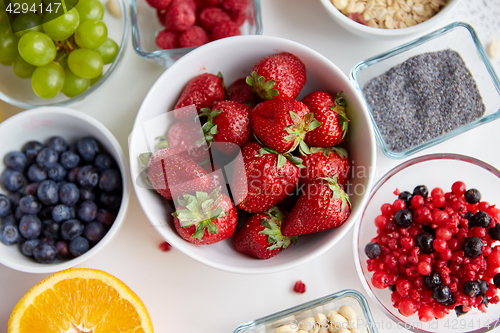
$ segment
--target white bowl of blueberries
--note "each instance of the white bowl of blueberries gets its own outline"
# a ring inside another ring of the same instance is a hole
[[[96,253],[110,241],[117,232],[123,220],[128,201],[130,186],[127,167],[122,149],[108,129],[92,118],[80,112],[65,108],[45,107],[19,113],[0,124],[0,183],[0,263],[17,270],[35,273],[50,273],[78,265]]]

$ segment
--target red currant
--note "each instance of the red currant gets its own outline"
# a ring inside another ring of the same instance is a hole
[[[418,316],[420,321],[424,322],[428,322],[434,319],[435,318],[434,311],[432,307],[427,305],[423,305],[418,311]]]
[[[371,281],[374,287],[378,289],[384,289],[388,287],[389,283],[389,278],[387,273],[383,271],[378,271],[374,273],[371,279]]]
[[[451,239],[452,237],[452,233],[450,229],[443,227],[441,227],[436,230],[436,237],[445,240],[443,241],[447,241]]]
[[[414,195],[411,200],[410,203],[412,208],[415,209],[416,209],[423,206],[425,202],[423,197],[419,195]]]
[[[417,303],[411,298],[405,298],[399,301],[399,311],[402,315],[406,316],[410,316],[416,313],[417,311]]]
[[[465,183],[461,182],[462,181],[458,181],[454,183],[453,184],[451,188],[451,189],[454,195],[459,196],[463,195],[466,191],[467,189]]]
[[[438,196],[444,196],[444,191],[440,188],[437,187],[435,188],[431,191],[431,197]]]
[[[447,244],[445,240],[438,238],[433,241],[433,246],[434,250],[435,250],[440,253],[444,251],[447,247]]]
[[[424,262],[420,262],[417,266],[417,270],[419,274],[426,276],[430,274],[432,270],[431,264],[425,261]]]
[[[388,222],[389,222],[389,218],[385,215],[380,215],[375,218],[375,224],[378,229],[384,229]]]

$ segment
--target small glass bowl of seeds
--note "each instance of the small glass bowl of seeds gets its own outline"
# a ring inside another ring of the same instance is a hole
[[[466,23],[457,22],[410,42],[356,64],[350,72],[350,79],[362,96],[370,113],[379,147],[386,156],[396,159],[404,158],[435,145],[473,128],[496,119],[500,117],[500,82],[473,28]]]
[[[302,304],[273,314],[262,318],[239,325],[232,333],[305,333],[313,332],[366,333],[378,333],[377,326],[373,318],[368,304],[364,296],[356,290],[347,289]]]

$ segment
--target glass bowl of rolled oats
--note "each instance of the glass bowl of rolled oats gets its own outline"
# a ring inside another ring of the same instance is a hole
[[[386,39],[394,39],[411,36],[420,32],[424,32],[436,27],[437,22],[442,22],[443,17],[453,9],[458,4],[460,0],[320,0],[323,5],[331,17],[347,30],[360,36],[371,38],[375,36]]]

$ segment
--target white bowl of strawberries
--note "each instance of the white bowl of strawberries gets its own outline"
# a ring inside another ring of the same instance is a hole
[[[366,203],[374,177],[376,148],[372,125],[366,107],[346,76],[329,60],[314,50],[289,40],[266,36],[239,36],[220,40],[200,47],[181,58],[161,76],[148,93],[138,113],[130,139],[130,163],[134,186],[139,201],[150,222],[170,244],[196,260],[215,268],[236,273],[257,274],[281,271],[303,264],[330,249],[354,224]]]

